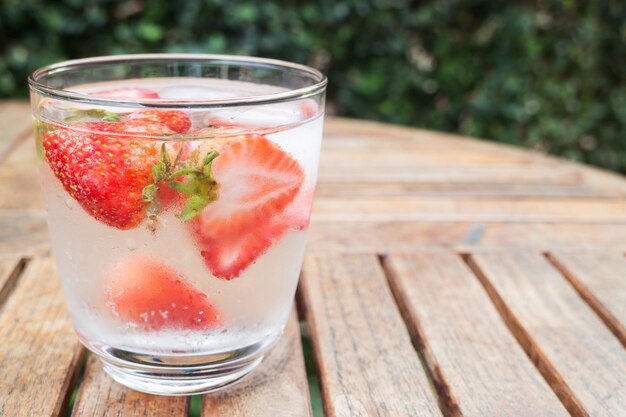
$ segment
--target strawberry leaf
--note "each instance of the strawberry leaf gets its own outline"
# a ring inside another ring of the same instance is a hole
[[[114,122],[119,122],[122,115],[115,113],[100,109],[79,109],[73,108],[68,110],[69,116],[65,117],[64,121],[69,123],[79,121],[86,118],[93,118],[98,119],[103,121]]]
[[[36,146],[37,156],[42,160],[44,160],[45,156],[43,145],[43,138],[46,133],[56,130],[54,126],[43,122],[39,120],[34,120],[34,130],[36,141]]]
[[[161,211],[156,197],[159,189],[164,183],[169,187],[186,196],[183,211],[176,216],[184,221],[188,221],[200,213],[204,207],[217,199],[218,184],[213,178],[211,172],[212,161],[220,154],[212,150],[203,158],[201,167],[190,167],[180,160],[182,153],[179,149],[178,155],[172,163],[164,143],[161,148],[159,159],[157,163],[152,165],[153,184],[144,187],[142,196],[144,201],[150,203],[148,213],[152,219]],[[177,170],[177,167],[183,168]]]
[[[178,216],[181,220],[186,221],[191,219],[200,213],[212,200],[204,196],[198,195],[200,194],[196,194],[189,197],[186,202],[182,213]]]

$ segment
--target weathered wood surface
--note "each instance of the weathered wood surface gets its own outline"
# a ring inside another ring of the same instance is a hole
[[[284,336],[263,362],[255,373],[232,389],[215,392],[204,397],[202,417],[233,417],[244,416],[267,417],[311,417],[311,407],[306,373],[304,365],[298,320],[294,309],[286,327]]]
[[[484,290],[458,255],[440,251],[406,255],[390,255],[385,262],[391,285],[402,309],[416,344],[423,353],[448,415],[484,417],[494,416],[541,417],[553,417],[569,415],[503,323]]]
[[[577,416],[622,417],[626,408],[626,351],[614,336],[545,257],[540,254],[525,251],[484,253],[473,255],[470,260],[483,284],[516,337],[572,414]]]
[[[560,269],[578,292],[603,320],[614,333],[626,348],[626,257],[621,253],[616,252],[578,251],[567,252],[559,251],[549,255],[554,264]]]
[[[26,139],[33,130],[33,120],[27,105],[21,101],[5,101],[0,104],[0,122],[2,120],[0,142],[0,162],[4,159],[9,152],[22,140]]]
[[[113,416],[136,417],[188,417],[188,399],[184,397],[161,397],[137,392],[126,388],[113,381],[105,372],[100,361],[93,354],[89,359],[81,385],[72,412],[72,417],[106,417]]]
[[[626,365],[624,341],[626,278],[626,180],[618,175],[516,148],[446,134],[361,121],[330,118],[326,123],[317,193],[298,308],[309,327],[326,416],[562,416],[565,409],[574,416],[624,416],[626,405]],[[188,399],[166,399],[132,392],[112,382],[93,358],[88,363],[82,383],[75,382],[83,353],[72,331],[49,254],[50,247],[41,196],[28,104],[19,102],[0,102],[0,391],[0,417],[66,415],[65,405],[73,390],[80,391],[72,411],[74,416],[182,416],[187,414]],[[297,320],[292,314],[285,336],[255,374],[237,387],[203,397],[202,417],[235,415],[308,416],[311,411]]]
[[[307,247],[309,251],[327,253],[383,253],[402,252],[443,247],[465,252],[476,250],[512,248],[526,248],[541,252],[557,249],[600,249],[626,252],[626,224],[614,223],[599,224],[589,223],[518,223],[488,222],[439,222],[417,221],[368,221],[352,222],[314,221],[309,231]]]
[[[376,257],[372,255],[336,255],[332,256],[312,256],[305,259],[301,288],[305,311],[318,363],[322,393],[326,415],[341,417],[386,415],[395,416],[440,416],[435,397],[416,353],[412,348],[410,339],[386,282],[383,271]]]
[[[4,257],[0,257],[0,311],[5,300],[13,289],[23,265],[23,260],[17,257],[11,256],[6,256]]]
[[[472,222],[535,223],[569,223],[573,222],[598,223],[626,223],[626,199],[582,198],[554,198],[547,203],[544,198],[530,197],[513,199],[507,198],[488,198],[458,197],[451,199],[420,197],[388,197],[372,196],[370,197],[354,197],[349,199],[338,197],[326,197],[316,200],[314,221],[356,222],[363,221],[413,221]]]
[[[61,416],[71,390],[71,385],[81,361],[83,350],[74,333],[60,290],[59,281],[53,261],[49,258],[38,258],[28,263],[19,278],[17,284],[0,311],[0,367],[2,378],[0,385],[0,416],[5,417]]]

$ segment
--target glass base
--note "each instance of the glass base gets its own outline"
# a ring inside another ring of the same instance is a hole
[[[280,334],[249,346],[232,351],[205,355],[149,355],[131,352],[107,346],[91,343],[81,340],[92,352],[96,353],[103,364],[104,370],[117,382],[134,390],[157,395],[178,396],[208,393],[227,387],[241,380],[260,364],[265,354],[275,343],[279,339]]]
[[[111,364],[103,360],[104,370],[117,382],[129,388],[149,394],[175,396],[209,393],[233,384],[247,376],[262,360],[262,356],[244,365],[217,370],[213,369],[206,369],[195,371],[190,374],[186,371],[182,370],[175,374],[170,371],[163,372],[156,369],[151,371],[140,371]]]

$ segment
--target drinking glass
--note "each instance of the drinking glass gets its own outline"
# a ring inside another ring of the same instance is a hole
[[[301,267],[317,174],[327,78],[315,69],[283,61],[249,57],[188,54],[154,54],[100,57],[68,61],[41,68],[29,77],[32,109],[36,127],[36,142],[52,246],[69,311],[80,341],[103,362],[104,369],[118,382],[136,390],[162,395],[182,395],[207,392],[232,384],[251,372],[281,335],[291,307]]]

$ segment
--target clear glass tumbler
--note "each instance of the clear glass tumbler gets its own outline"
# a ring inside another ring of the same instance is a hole
[[[63,62],[37,70],[28,78],[50,234],[67,304],[81,342],[102,360],[106,371],[119,383],[140,391],[168,395],[208,392],[238,381],[258,365],[269,348],[279,338],[288,317],[300,271],[317,173],[323,121],[326,78],[313,68],[275,60],[235,56],[158,54],[101,57]]]

